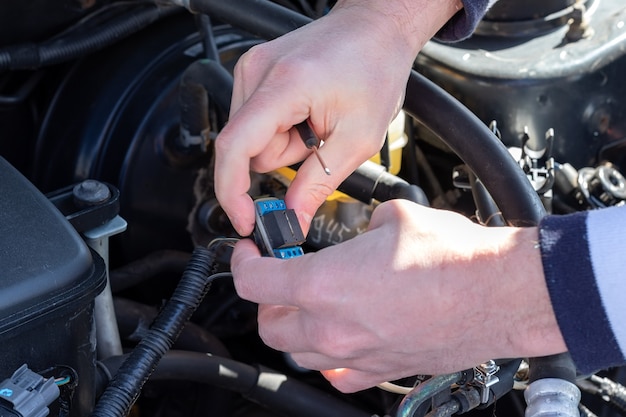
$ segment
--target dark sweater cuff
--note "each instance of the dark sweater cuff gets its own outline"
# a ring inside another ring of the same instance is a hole
[[[612,331],[610,323],[604,309],[600,293],[596,283],[588,244],[586,211],[573,214],[558,216],[546,216],[539,225],[539,235],[544,273],[554,312],[562,334],[572,357],[580,372],[589,373],[623,362],[622,353]]]
[[[471,35],[493,1],[485,0],[463,0],[464,8],[459,11],[452,19],[445,24],[435,36],[435,39],[445,42],[459,41],[469,37]]]

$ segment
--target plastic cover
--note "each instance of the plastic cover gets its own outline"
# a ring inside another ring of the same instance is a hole
[[[76,310],[82,304],[92,301],[105,285],[105,273],[95,265],[91,252],[78,234],[47,198],[5,160],[0,157],[0,335],[19,325],[54,311],[65,310],[67,305]]]

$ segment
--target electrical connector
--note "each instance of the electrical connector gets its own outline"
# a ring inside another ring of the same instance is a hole
[[[14,372],[11,378],[6,379],[0,383],[0,416],[7,416],[30,417],[46,417],[49,413],[48,405],[58,397],[60,392],[53,378],[46,379],[40,375],[32,371],[24,364]]]
[[[264,198],[255,200],[256,216],[256,222],[254,232],[254,237],[255,241],[260,248],[264,256],[270,256],[285,259],[291,258],[303,255],[303,251],[300,245],[305,242],[305,238],[296,216],[295,211],[291,209],[287,209],[284,201],[276,198]]]

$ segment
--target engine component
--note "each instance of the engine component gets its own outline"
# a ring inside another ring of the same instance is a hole
[[[579,170],[578,179],[578,185],[585,200],[591,207],[598,208],[624,204],[624,200],[626,200],[626,180],[619,170],[610,164],[604,164],[594,168],[583,168]]]
[[[161,1],[212,14],[190,16],[181,8],[168,8],[166,14],[155,13],[151,1],[59,0],[51,4],[36,0],[31,19],[12,19],[12,10],[26,9],[15,0],[7,1],[0,14],[0,39],[28,59],[16,60],[0,51],[0,66],[35,62],[32,51],[55,44],[55,39],[69,42],[94,41],[93,34],[112,33],[119,22],[131,22],[134,8],[161,20],[132,30],[93,48],[81,43],[76,55],[63,55],[54,47],[56,57],[41,64],[65,63],[39,70],[3,72],[0,78],[0,122],[5,136],[22,138],[0,146],[0,153],[14,160],[44,192],[93,177],[117,186],[121,192],[99,196],[98,184],[80,182],[85,187],[67,191],[73,212],[94,210],[93,202],[116,202],[130,229],[112,240],[116,294],[152,311],[152,315],[132,315],[122,309],[115,317],[138,322],[122,339],[127,349],[139,341],[176,284],[193,245],[218,236],[235,236],[213,193],[212,143],[227,119],[234,61],[260,38],[273,38],[309,20],[262,0],[171,0]],[[462,104],[454,104],[425,78],[412,73],[405,106],[415,120],[399,123],[404,150],[381,152],[380,162],[362,165],[341,187],[345,194],[326,202],[312,221],[306,249],[315,249],[341,242],[365,230],[376,202],[400,197],[427,204],[431,191],[437,197],[455,194],[440,207],[479,212],[478,220],[489,225],[534,224],[545,214],[535,192],[556,193],[562,211],[590,208],[594,200],[609,204],[623,204],[621,167],[626,167],[624,56],[624,10],[620,0],[531,0],[521,5],[518,1],[500,0],[487,16],[474,39],[454,45],[428,44],[418,59],[417,67],[482,117],[468,117]],[[261,416],[284,412],[289,415],[389,415],[399,399],[377,391],[345,396],[329,389],[333,402],[324,399],[328,385],[315,371],[296,374],[284,356],[262,345],[256,331],[256,306],[238,298],[232,282],[220,282],[197,310],[183,335],[199,342],[208,334],[224,346],[222,350],[210,343],[180,343],[180,348],[212,353],[165,355],[167,368],[156,372],[136,405],[141,415],[194,416],[213,415]],[[0,316],[0,334],[8,336],[1,371],[9,372],[22,363],[26,346],[38,370],[59,362],[77,376],[61,388],[57,415],[87,416],[94,402],[92,367],[95,339],[100,350],[103,331],[94,328],[92,304],[97,279],[81,277],[69,296],[58,296],[56,287],[41,301],[35,287],[52,282],[18,271],[30,304],[24,310]],[[473,379],[450,394],[450,380],[434,390],[420,392],[434,405],[432,415],[447,416],[492,406],[497,398],[499,411],[512,405],[515,416],[523,414],[521,401],[502,396],[510,391],[517,364],[513,361],[473,370]],[[12,207],[5,219],[0,212],[0,231],[6,232],[7,218],[19,218],[2,237],[1,251],[16,244],[35,266],[45,263],[56,279],[77,260],[66,258],[66,235],[48,235],[53,256],[63,247],[62,257],[50,259],[34,250],[48,251],[33,234],[22,231],[21,211],[3,200],[0,207]],[[265,252],[288,257],[302,254],[296,216],[282,207],[266,211],[257,223],[270,245],[260,244]],[[282,196],[289,181],[280,182],[275,173],[252,176],[251,195]],[[467,164],[468,182],[476,201],[462,200],[468,193],[447,188],[448,167],[458,166],[460,157]],[[542,144],[531,142],[551,130],[557,164],[542,154]],[[122,370],[123,377],[142,379],[153,366],[144,362]],[[484,121],[495,119],[505,129],[499,138],[488,136]],[[525,152],[522,163],[513,162],[500,140]],[[307,1],[275,0],[305,11]],[[259,371],[248,363],[261,363],[279,372]],[[368,411],[349,411],[351,402],[363,404]],[[8,198],[25,208],[13,195],[22,195],[12,188]],[[102,10],[78,22],[88,9]],[[585,200],[579,185],[584,185],[592,198]],[[254,407],[255,401],[270,409],[269,413]],[[138,384],[123,395],[135,397]],[[20,49],[24,42],[32,42],[33,49]],[[0,303],[7,297],[0,283]],[[222,396],[223,385],[233,392]],[[17,324],[6,330],[7,319]],[[49,344],[39,346],[42,335]],[[93,237],[97,245],[106,241]]]
[[[6,379],[0,383],[0,415],[7,417],[15,416],[20,417],[43,417],[49,414],[48,405],[59,396],[59,388],[56,386],[53,378],[46,379],[32,371],[24,364],[14,372],[11,378]],[[6,407],[10,404],[11,408]]]
[[[412,417],[418,412],[426,412],[429,405],[427,401],[437,394],[448,390],[452,384],[458,383],[462,383],[468,379],[468,372],[458,372],[456,373],[436,376],[417,386],[408,394],[404,397],[398,408],[396,417]]]
[[[61,214],[40,192],[2,158],[0,158],[0,193],[3,197],[0,202],[0,268],[3,272],[0,281],[0,332],[3,342],[3,354],[0,360],[0,374],[9,374],[24,363],[24,352],[28,352],[29,368],[43,370],[58,365],[64,365],[75,370],[81,382],[77,385],[70,416],[85,416],[92,408],[95,400],[92,386],[95,382],[95,350],[94,299],[104,288],[106,280],[104,261],[95,253],[90,250],[67,220]]]
[[[203,57],[203,48],[191,17],[183,13],[155,23],[146,29],[96,56],[79,61],[65,75],[46,114],[37,142],[32,177],[35,186],[47,192],[90,178],[116,185],[119,190],[120,215],[128,222],[128,230],[116,240],[126,259],[117,259],[122,262],[136,259],[158,250],[173,249],[191,252],[195,243],[207,244],[215,235],[200,242],[192,242],[187,231],[191,210],[208,195],[212,197],[211,179],[199,178],[198,170],[209,166],[213,148],[188,155],[179,143],[181,118],[180,99],[181,78],[189,66]],[[259,41],[235,29],[222,25],[214,27],[214,37],[221,56],[220,62],[227,71],[231,71],[237,56]],[[212,87],[210,109],[214,103],[221,113],[227,113],[223,98],[231,92],[227,80],[214,77],[207,81]],[[116,62],[117,69],[113,76],[101,62]],[[211,135],[215,134],[221,125],[211,123]],[[215,65],[196,64],[210,71],[216,69]],[[186,78],[185,86],[195,85]]]
[[[530,138],[542,138],[550,128],[554,129],[553,156],[556,161],[568,162],[577,168],[598,165],[598,148],[614,147],[625,140],[626,114],[619,108],[626,94],[623,76],[626,70],[626,54],[623,47],[626,36],[623,23],[626,18],[626,11],[621,0],[592,1],[585,14],[594,35],[573,42],[566,39],[568,25],[560,26],[533,36],[515,37],[500,24],[492,26],[500,32],[476,36],[457,44],[428,43],[417,58],[416,64],[420,72],[458,98],[485,123],[495,119],[500,127],[502,140],[506,146],[520,146],[525,125]],[[501,12],[505,6],[516,9],[509,20],[511,24],[540,18],[531,5],[501,0],[497,5]],[[567,9],[573,2],[569,0],[552,0],[541,3],[555,12]]]
[[[78,184],[65,187],[47,194],[48,199],[55,205],[78,232],[83,232],[100,226],[112,220],[119,212],[119,192],[116,187],[94,180],[85,180]]]
[[[137,2],[141,7],[130,13],[122,14],[122,19],[106,25],[93,28],[90,32],[78,30],[79,34],[77,37],[75,31],[68,29],[61,35],[40,45],[29,43],[23,45],[0,49],[0,71],[9,70],[37,69],[46,66],[57,64],[75,59],[110,45],[122,38],[138,31],[159,19],[177,11],[176,8],[163,8],[153,4]],[[97,16],[96,21],[103,15],[102,11],[93,15]],[[84,29],[85,21],[80,21],[80,29]],[[90,33],[89,37],[85,37],[85,33]],[[115,9],[116,5],[108,9]]]
[[[579,417],[578,405],[580,400],[580,391],[576,385],[571,382],[562,379],[552,378],[545,378],[536,381],[530,384],[524,395],[528,405],[525,416],[532,417],[550,415],[557,415],[567,417]]]

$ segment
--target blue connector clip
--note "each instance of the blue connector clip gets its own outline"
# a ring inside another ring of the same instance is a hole
[[[287,208],[284,201],[276,198],[262,198],[255,201],[256,222],[253,234],[255,241],[261,250],[263,255],[284,259],[292,258],[303,255],[303,250],[300,246],[305,240],[305,238],[296,216],[295,211]]]

